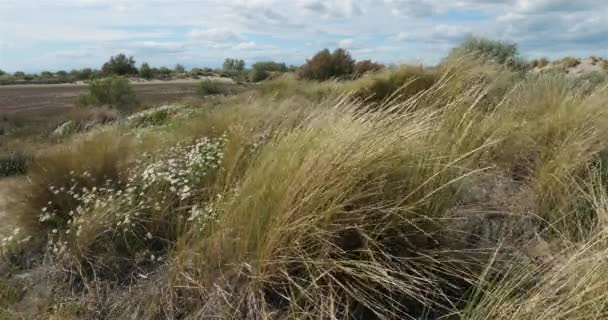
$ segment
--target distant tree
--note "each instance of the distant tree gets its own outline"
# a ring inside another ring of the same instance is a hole
[[[152,69],[150,68],[149,64],[144,62],[140,67],[139,72],[140,76],[146,79],[150,79],[153,78],[154,74]]]
[[[276,73],[282,73],[287,72],[288,68],[284,63],[279,63],[271,61],[266,61],[262,62],[257,62],[252,65],[252,69],[249,76],[251,81],[256,82],[262,81],[270,77],[271,73],[275,72]]]
[[[154,75],[162,79],[170,79],[172,72],[172,70],[164,66],[157,69],[155,68],[153,69],[154,73]]]
[[[223,71],[230,73],[239,73],[243,71],[245,67],[245,63],[243,59],[238,59],[226,58],[223,64]]]
[[[130,56],[128,57],[122,53],[115,56],[112,56],[109,61],[105,63],[102,67],[102,71],[104,75],[119,75],[124,76],[129,75],[133,75],[137,74],[137,70],[135,66],[135,62],[134,58]]]
[[[23,78],[25,77],[25,73],[21,71],[18,71],[13,74],[15,78],[16,77],[19,78]]]
[[[198,76],[203,75],[204,72],[203,69],[195,67],[191,69],[190,74],[193,75]]]
[[[99,79],[103,77],[102,71],[101,70],[93,69],[95,70],[91,70],[91,74],[89,78],[90,79]]]
[[[84,68],[78,71],[77,78],[79,80],[89,80],[93,78],[93,75],[94,71],[90,68]]]
[[[55,72],[55,77],[58,78],[58,81],[63,82],[67,82],[69,81],[69,77],[68,72],[64,71],[65,70],[62,70]]]
[[[340,48],[331,53],[327,48],[319,52],[298,69],[298,75],[300,78],[314,80],[327,80],[333,78],[343,78],[352,75],[354,69],[355,61],[346,50]]]
[[[0,70],[0,76],[6,75],[6,72],[1,69]]]
[[[183,65],[179,64],[176,64],[176,66],[174,68],[175,73],[177,74],[181,74],[185,73],[185,69]]]
[[[48,71],[44,71],[40,73],[40,76],[46,78],[51,78],[53,77],[53,73]]]

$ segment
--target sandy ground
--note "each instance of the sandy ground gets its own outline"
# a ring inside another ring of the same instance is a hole
[[[147,80],[139,78],[133,78],[129,79],[129,82],[135,85],[154,85],[163,84],[167,85],[176,84],[195,84],[203,80],[210,80],[230,84],[234,84],[234,82],[231,78],[217,77],[200,77],[196,79],[194,78],[179,79],[173,80]],[[9,89],[11,88],[15,89],[24,88],[62,88],[81,87],[85,87],[89,84],[84,81],[78,81],[74,83],[48,84],[22,84],[6,85],[0,86],[0,89],[5,88]]]
[[[587,75],[593,73],[606,73],[602,66],[602,61],[594,62],[591,58],[579,59],[580,63],[576,66],[567,69],[567,76],[572,77],[578,77]],[[542,72],[549,71],[553,69],[558,69],[562,68],[562,64],[558,63],[552,63],[547,66],[542,68],[537,68],[532,71],[537,73]]]
[[[18,182],[18,178],[0,178],[0,237],[1,237],[11,231],[11,226],[6,219],[9,208],[8,205],[8,198],[9,190]]]

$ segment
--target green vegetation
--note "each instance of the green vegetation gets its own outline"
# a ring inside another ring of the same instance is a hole
[[[453,49],[450,55],[452,58],[467,55],[479,56],[490,60],[500,64],[506,65],[513,69],[520,69],[524,68],[525,64],[523,60],[520,56],[516,44],[503,41],[498,41],[485,38],[475,37],[468,37],[461,45]]]
[[[389,99],[406,99],[431,88],[439,78],[435,73],[425,71],[422,67],[404,66],[397,70],[386,72],[365,80],[365,86],[356,92],[358,97],[369,102],[373,101],[380,102]]]
[[[179,64],[177,64],[174,68],[174,72],[177,74],[182,74],[186,72],[185,67],[183,65]]]
[[[546,58],[539,58],[541,59],[537,59],[533,60],[529,63],[531,68],[543,68],[549,65],[550,63],[550,61]]]
[[[26,173],[29,160],[27,156],[20,152],[8,152],[10,153],[0,154],[0,177],[5,177],[22,174]]]
[[[259,82],[267,79],[273,74],[278,74],[287,72],[288,70],[287,66],[283,63],[279,63],[271,61],[267,61],[265,62],[260,62],[254,63],[251,67],[251,71],[249,77],[251,82]]]
[[[225,92],[225,89],[222,83],[217,81],[208,80],[204,80],[199,83],[199,84],[197,88],[197,94],[200,96],[213,95],[217,94],[221,94]]]
[[[126,78],[115,76],[113,76],[102,80],[96,80],[91,82],[88,87],[88,93],[79,98],[79,104],[83,106],[107,106],[112,109],[115,109],[121,112],[129,112],[136,106],[137,102],[133,89],[129,82]]]
[[[45,149],[31,162],[24,184],[9,195],[18,205],[6,212],[14,223],[9,233],[0,235],[0,268],[6,263],[19,274],[0,285],[0,312],[16,319],[84,319],[100,317],[112,319],[419,319],[506,320],[605,319],[608,314],[608,216],[608,124],[606,79],[578,79],[558,73],[529,73],[486,55],[467,54],[450,57],[432,69],[409,65],[381,71],[365,62],[372,75],[352,78],[353,70],[338,77],[344,81],[312,81],[286,73],[239,95],[196,100],[133,114],[122,123],[66,139]],[[326,76],[346,65],[328,67],[322,62],[334,55],[326,50],[304,67]],[[224,91],[218,82],[202,81],[200,91],[205,95]],[[336,55],[341,62],[355,64],[344,52]]]
[[[238,59],[226,58],[223,64],[223,71],[227,72],[228,73],[238,73],[243,72],[245,68],[245,64],[244,60],[240,59]]]
[[[132,57],[128,57],[122,53],[115,56],[112,56],[109,61],[105,63],[102,67],[102,73],[107,76],[114,75],[123,76],[132,75],[136,75],[138,71],[135,65],[135,59]]]
[[[142,78],[147,79],[151,79],[154,75],[154,74],[148,63],[142,63],[139,70],[139,74]]]
[[[566,57],[562,59],[559,62],[563,67],[568,68],[572,68],[577,66],[580,65],[581,61],[577,58],[573,57]]]

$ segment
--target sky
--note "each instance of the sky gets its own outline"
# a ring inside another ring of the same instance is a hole
[[[190,67],[218,67],[227,57],[244,59],[249,64],[258,61],[273,60],[299,65],[322,48],[347,48],[356,59],[370,59],[386,63],[411,63],[432,64],[438,61],[469,34],[517,43],[523,56],[527,58],[595,55],[608,57],[608,0],[146,0],[0,0],[0,69],[10,72],[20,71],[31,72],[66,70],[87,67],[99,68],[111,56],[122,52],[135,57],[138,65],[145,61],[154,66],[172,67],[177,63]]]

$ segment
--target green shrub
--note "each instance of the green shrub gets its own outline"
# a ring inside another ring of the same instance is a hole
[[[259,82],[268,79],[272,73],[284,73],[288,71],[287,66],[283,63],[279,63],[271,61],[264,62],[258,62],[253,64],[252,69],[249,75],[250,81],[255,82]]]
[[[172,70],[168,68],[163,66],[164,67],[157,68],[153,68],[152,71],[155,77],[160,79],[163,80],[167,80],[171,79],[172,71]]]
[[[450,54],[451,57],[459,57],[465,55],[474,55],[483,57],[491,60],[497,63],[506,65],[513,69],[522,69],[525,64],[519,55],[517,45],[514,43],[504,41],[500,41],[476,37],[468,37],[457,47],[453,49]]]
[[[73,70],[70,74],[70,75],[73,79],[82,81],[87,80],[89,80],[93,78],[94,72],[95,71],[90,68],[82,68],[84,69],[77,70]]]
[[[88,87],[88,94],[81,96],[79,100],[80,105],[87,106],[108,106],[121,112],[129,112],[136,106],[137,102],[136,97],[131,85],[127,79],[122,77],[115,76],[101,80],[92,81]]]
[[[530,63],[530,67],[533,68],[543,68],[549,65],[550,63],[550,61],[546,58],[543,57],[543,58],[532,60]]]
[[[145,79],[149,79],[153,78],[154,74],[152,69],[150,68],[149,64],[144,62],[140,67],[139,71],[139,75],[143,78]]]
[[[217,94],[221,94],[225,92],[225,89],[222,83],[221,83],[217,81],[208,80],[208,79],[200,82],[197,88],[197,94],[200,96],[213,95]]]
[[[562,59],[559,62],[563,67],[568,68],[573,68],[581,64],[581,62],[578,58],[572,57],[566,57]]]
[[[26,173],[29,162],[29,157],[21,152],[11,152],[4,155],[0,155],[0,177],[5,177],[17,175]]]
[[[316,80],[322,81],[337,78],[337,79],[349,77],[353,74],[355,62],[348,52],[343,49],[336,49],[332,54],[328,49],[324,49],[316,54],[313,58],[309,60],[297,70],[297,74],[301,79]]]
[[[0,70],[0,76],[6,75],[7,73],[1,69]]]
[[[24,291],[19,288],[14,284],[0,277],[0,319],[5,319],[3,318],[2,309],[4,307],[9,307],[13,304],[17,303],[20,300],[24,293]],[[7,318],[8,319],[12,318]]]
[[[372,79],[370,84],[357,92],[357,96],[363,99],[379,102],[395,95],[402,99],[406,99],[414,95],[432,87],[437,80],[436,75],[430,72],[425,71],[422,67],[404,66],[396,71],[381,75]]]
[[[112,56],[109,61],[105,63],[102,67],[102,71],[104,75],[118,75],[120,76],[133,75],[137,74],[137,69],[135,66],[135,61],[133,57],[128,57],[122,53],[115,56]]]
[[[177,74],[182,74],[186,72],[185,68],[184,66],[180,64],[176,64],[176,66],[174,68],[174,72]]]

